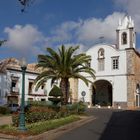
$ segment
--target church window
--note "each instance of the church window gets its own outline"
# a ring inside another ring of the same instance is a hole
[[[98,52],[98,69],[99,71],[103,71],[104,69],[104,61],[105,63],[104,56],[104,49],[102,48],[100,48]]]
[[[98,52],[98,59],[104,58],[104,49],[102,48],[100,48]]]
[[[122,44],[127,44],[127,34],[128,33],[124,32],[122,34]]]
[[[119,57],[118,56],[116,57],[112,57],[112,68],[113,70],[118,69],[119,69]]]

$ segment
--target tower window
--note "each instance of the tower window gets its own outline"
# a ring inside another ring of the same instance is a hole
[[[125,32],[123,33],[122,34],[122,44],[127,44],[127,33]]]

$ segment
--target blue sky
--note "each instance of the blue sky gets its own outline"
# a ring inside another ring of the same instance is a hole
[[[139,29],[140,21],[140,0],[77,0],[34,0],[35,2],[29,7],[27,7],[25,12],[23,13],[20,12],[21,6],[17,0],[0,0],[0,20],[1,18],[0,27],[0,39],[8,39],[7,43],[2,47],[0,49],[0,59],[11,57],[16,57],[18,60],[22,57],[26,57],[28,62],[32,62],[36,61],[37,55],[45,52],[45,47],[51,47],[56,49],[63,44],[67,46],[73,46],[80,45],[80,52],[85,51],[89,48],[95,44],[99,42],[99,37],[104,35],[104,41],[107,43],[115,44],[115,31],[117,27],[119,18],[121,18],[127,13],[134,19],[137,35],[137,47],[139,50],[140,43],[139,39],[140,35],[140,27]]]

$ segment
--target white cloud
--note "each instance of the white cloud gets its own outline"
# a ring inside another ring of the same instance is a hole
[[[115,3],[116,5],[117,3],[117,7],[118,6],[125,10],[125,12],[126,12],[133,17],[131,18],[135,20],[134,21],[136,29],[137,32],[140,33],[140,27],[139,29],[140,21],[140,0],[116,0]]]
[[[7,33],[8,37],[8,40],[6,44],[13,52],[19,54],[19,56],[26,57],[30,57],[32,54],[32,56],[37,54],[37,53],[41,51],[41,50],[38,46],[37,48],[37,44],[42,43],[40,42],[44,41],[44,38],[41,32],[39,32],[37,28],[35,26],[31,25],[27,24],[29,25],[22,26],[20,25],[16,25],[12,28],[8,27],[5,28],[4,32]]]
[[[71,40],[73,37],[75,30],[79,27],[79,23],[78,22],[70,21],[69,22],[65,22],[63,23],[59,26],[58,26],[51,32],[53,36],[52,38],[52,42],[57,42],[55,41],[60,42],[65,42],[66,40],[66,42]]]
[[[125,15],[122,13],[114,12],[116,13],[112,13],[114,14],[108,16],[104,19],[98,19],[94,18],[88,19],[84,21],[82,21],[82,23],[78,30],[77,31],[79,41],[95,42],[98,41],[101,36],[103,36],[105,40],[105,41],[114,42],[116,35],[116,29],[118,24],[119,18],[123,18],[121,17]]]
[[[60,44],[67,43],[80,43],[88,45],[93,44],[98,41],[99,41],[99,37],[104,36],[104,40],[107,42],[113,43],[117,43],[115,41],[116,34],[116,30],[118,23],[120,17],[121,19],[124,15],[124,13],[114,12],[113,14],[108,16],[104,19],[98,18],[100,19],[95,18],[91,18],[83,20],[80,20],[76,22],[72,21],[62,23],[59,27],[58,25],[54,31],[52,31],[52,37],[50,40],[52,43],[57,42],[62,43]]]

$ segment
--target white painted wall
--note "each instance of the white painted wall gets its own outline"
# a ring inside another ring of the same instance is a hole
[[[126,102],[127,100],[127,77],[125,76],[115,76],[114,78],[113,93],[113,101],[115,101]]]

